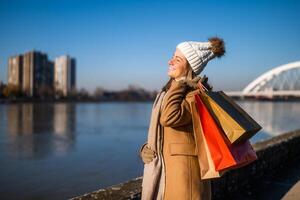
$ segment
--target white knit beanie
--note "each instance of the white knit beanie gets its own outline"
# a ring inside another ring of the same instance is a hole
[[[198,75],[200,74],[208,62],[210,60],[217,56],[220,57],[225,53],[224,44],[223,40],[215,37],[211,40],[207,42],[201,42],[189,41],[183,42],[178,44],[176,48],[178,48],[183,54],[186,58],[195,74]]]

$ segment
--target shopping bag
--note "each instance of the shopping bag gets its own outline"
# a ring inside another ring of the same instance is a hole
[[[190,104],[192,116],[193,128],[193,132],[195,140],[195,142],[198,154],[198,160],[200,171],[200,175],[201,179],[206,179],[217,178],[221,176],[219,172],[215,170],[215,166],[210,153],[205,137],[204,138],[202,127],[200,121],[198,110],[196,107],[196,105],[195,101],[191,101]]]
[[[209,149],[217,171],[222,172],[227,170],[241,167],[251,163],[257,159],[256,153],[251,145],[249,139],[238,143],[232,144],[229,140],[225,135],[222,129],[219,128],[203,102],[200,97],[202,93],[199,94],[195,96],[196,101],[198,109],[200,115],[200,119],[203,130],[204,136],[208,144]],[[223,165],[219,164],[223,162]]]
[[[210,151],[213,162],[216,170],[219,171],[233,166],[237,164],[222,136],[223,132],[221,128],[220,129],[214,120],[214,119],[211,115],[199,96],[202,94],[196,95],[198,94],[195,95],[196,105],[198,110],[200,121],[201,127],[202,125],[203,134],[207,143],[209,151]]]
[[[218,124],[223,130],[231,143],[237,143],[251,138],[255,134],[262,128],[254,119],[229,97],[222,91],[205,91],[200,95],[201,99],[208,109]]]
[[[226,137],[223,138],[226,140],[228,140],[228,142],[226,142],[230,151],[234,158],[236,162],[236,165],[233,166],[226,169],[226,170],[239,168],[247,165],[258,159],[257,155],[251,144],[249,140],[243,141],[239,143],[233,144],[232,145]]]

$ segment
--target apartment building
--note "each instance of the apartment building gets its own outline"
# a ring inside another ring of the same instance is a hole
[[[58,57],[55,59],[54,70],[54,87],[56,92],[61,92],[63,96],[67,96],[71,90],[75,88],[76,86],[76,76],[75,78],[76,72],[76,60],[67,55],[62,56]]]

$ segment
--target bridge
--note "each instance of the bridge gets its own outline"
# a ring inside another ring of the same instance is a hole
[[[251,82],[241,91],[225,91],[226,94],[233,97],[248,98],[267,98],[271,99],[276,98],[300,98],[300,61],[297,61],[279,66],[272,69],[268,71],[261,75]]]

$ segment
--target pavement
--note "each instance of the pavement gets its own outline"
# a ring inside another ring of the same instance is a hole
[[[256,185],[249,186],[239,191],[233,196],[229,199],[255,200],[300,200],[300,157],[299,157],[284,167],[279,170],[275,176],[269,177],[265,177],[255,184]]]
[[[300,197],[300,181],[298,181],[285,195],[283,198],[283,200],[288,200],[299,199]]]

